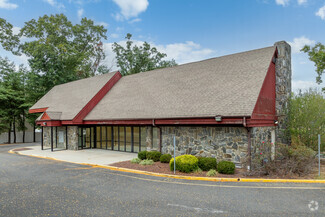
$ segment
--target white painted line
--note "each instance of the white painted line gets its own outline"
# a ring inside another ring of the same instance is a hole
[[[183,205],[175,204],[167,204],[168,206],[179,207],[185,209],[191,210],[195,210],[196,212],[200,212],[215,213],[225,213],[225,212],[221,210],[211,209],[203,208],[191,207]]]

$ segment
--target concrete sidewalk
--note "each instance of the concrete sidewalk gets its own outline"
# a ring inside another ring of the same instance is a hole
[[[71,150],[56,150],[52,153],[51,150],[41,150],[41,146],[27,146],[27,147],[12,149],[11,152],[17,153],[21,155],[32,156],[46,158],[50,158],[58,160],[63,161],[74,163],[92,164],[101,165],[109,165],[117,162],[126,161],[130,160],[137,157],[137,153],[131,153],[114,151],[98,149],[87,149],[75,151]]]

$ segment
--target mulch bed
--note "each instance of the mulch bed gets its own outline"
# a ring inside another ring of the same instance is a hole
[[[156,162],[152,165],[141,165],[132,163],[129,161],[123,161],[121,162],[115,163],[109,165],[112,166],[131,169],[152,172],[156,173],[169,174],[174,175],[174,172],[170,170],[169,164],[167,163]],[[306,176],[288,176],[290,175],[284,176],[272,176],[260,175],[249,176],[245,174],[247,170],[243,169],[236,168],[235,173],[236,174],[231,175],[221,174],[217,174],[216,178],[256,178],[277,179],[314,179],[316,174],[318,174],[318,171],[313,172],[313,173]],[[207,172],[205,171],[204,171],[200,173],[184,173],[177,171],[176,170],[176,175],[186,176],[205,177]],[[322,165],[322,172],[324,175],[325,171],[325,165]]]

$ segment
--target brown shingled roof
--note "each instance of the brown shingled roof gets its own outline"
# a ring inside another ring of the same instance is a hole
[[[80,111],[98,92],[112,77],[116,73],[109,73],[107,74],[101,75],[75,81],[55,86],[34,105],[29,109],[37,109],[49,107],[46,111],[50,118],[54,120],[72,120]]]
[[[228,116],[251,116],[269,66],[275,51],[275,47],[269,47],[235,54],[177,66],[175,67],[159,69],[123,77],[106,95],[86,117],[84,120],[116,120],[139,119],[146,119],[196,117],[213,117],[217,115]]]

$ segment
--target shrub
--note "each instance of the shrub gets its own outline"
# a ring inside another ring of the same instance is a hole
[[[141,161],[141,159],[137,158],[133,158],[131,161],[131,163],[139,164]]]
[[[234,174],[235,170],[235,164],[232,162],[226,161],[222,161],[218,163],[217,168],[218,172],[224,174]]]
[[[210,176],[216,176],[217,175],[217,171],[215,169],[211,169],[207,172],[206,176],[212,177]]]
[[[173,157],[169,154],[163,154],[162,156],[161,154],[160,161],[162,163],[169,163],[172,158]]]
[[[140,151],[138,154],[138,158],[142,160],[146,159],[147,157],[146,158],[147,152],[148,151]]]
[[[191,155],[182,155],[177,157],[175,162],[176,166],[176,170],[187,173],[189,173],[197,169],[198,167],[198,160],[195,156]],[[174,168],[174,159],[173,157],[170,161],[170,168],[173,172]]]
[[[155,163],[153,162],[155,161],[146,159],[144,160],[143,160],[138,164],[143,165],[151,165]]]
[[[208,171],[212,169],[214,169],[214,171],[217,167],[217,163],[216,158],[210,157],[198,157],[198,166],[204,171]]]
[[[200,169],[199,167],[192,172],[196,173],[200,173],[199,174],[203,172],[201,168]]]
[[[157,151],[149,151],[151,152],[147,152],[146,157],[147,159],[152,160],[155,162],[159,161],[161,156],[161,153]]]

